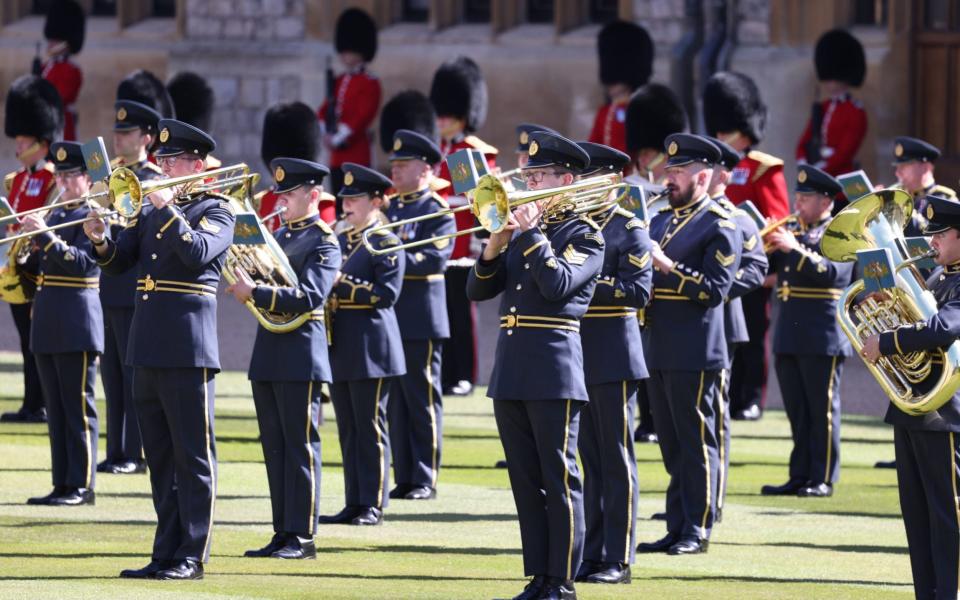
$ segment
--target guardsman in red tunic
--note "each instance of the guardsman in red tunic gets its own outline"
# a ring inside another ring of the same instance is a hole
[[[52,165],[46,161],[50,144],[61,137],[63,125],[63,111],[61,99],[53,85],[38,76],[26,75],[14,81],[7,95],[5,105],[5,136],[14,139],[17,159],[22,165],[20,169],[4,177],[4,192],[14,212],[40,207],[57,194]],[[12,316],[19,336],[24,368],[24,399],[21,408],[15,412],[4,413],[0,418],[3,422],[46,422],[46,413],[36,363],[29,346],[31,325],[32,301],[20,304],[10,304]],[[2,245],[0,251],[5,254],[9,251],[9,245]]]
[[[703,92],[703,115],[707,134],[722,140],[744,156],[732,170],[725,194],[735,206],[749,199],[767,219],[778,219],[789,214],[789,200],[781,159],[753,149],[762,140],[766,123],[767,109],[753,80],[745,75],[733,72],[718,72],[709,79]],[[743,295],[742,301],[750,341],[737,347],[730,380],[730,409],[732,418],[740,420],[755,420],[761,417],[767,376],[767,369],[765,348],[767,330],[769,326],[769,305],[770,289],[765,287]]]
[[[497,149],[483,141],[474,134],[483,124],[487,115],[488,97],[486,82],[477,64],[469,57],[461,56],[441,65],[435,73],[431,86],[430,99],[437,113],[442,159],[438,176],[445,181],[452,181],[446,161],[448,155],[463,149],[472,149],[482,151],[491,172],[496,166]],[[468,299],[465,292],[467,277],[479,252],[475,236],[464,235],[456,238],[445,276],[451,344],[444,351],[444,394],[468,395],[472,392],[476,367],[476,342],[474,305]],[[463,211],[455,215],[457,231],[476,226],[471,211]],[[451,207],[461,206],[469,202],[464,196],[454,196],[452,187],[439,191]]]
[[[371,166],[371,137],[368,131],[375,120],[381,99],[381,85],[378,79],[367,71],[367,64],[374,59],[377,49],[377,28],[372,18],[361,9],[351,8],[344,11],[337,20],[335,31],[335,47],[345,71],[337,77],[318,113],[319,120],[323,126],[323,141],[331,155],[327,163],[331,168],[332,189],[337,190],[342,186],[342,165],[347,162]]]
[[[597,38],[600,80],[604,87],[606,103],[598,109],[589,138],[590,142],[602,144],[624,152],[627,152],[626,127],[627,105],[631,95],[638,87],[645,85],[651,76],[654,51],[653,43],[646,29],[634,23],[623,21],[614,21],[604,26]]]
[[[274,159],[280,157],[295,158],[314,162],[318,156],[320,137],[320,126],[312,109],[302,102],[297,101],[289,103],[277,103],[270,107],[265,114],[262,130],[261,157],[268,168]],[[257,194],[254,200],[261,218],[267,217],[278,210],[277,202],[280,195],[275,192],[276,186],[272,184],[270,188]],[[336,220],[335,198],[326,192],[322,192],[318,207],[320,219],[331,226]],[[270,231],[278,229],[284,222],[282,215],[276,215],[264,222]]]
[[[797,144],[796,157],[799,164],[811,164],[835,177],[856,170],[855,156],[866,135],[868,122],[867,115],[861,104],[850,95],[850,89],[862,86],[866,71],[864,49],[858,40],[844,29],[834,29],[822,35],[816,46],[814,59],[820,92],[824,99],[818,101],[813,105],[811,118]]]
[[[660,183],[664,180],[666,163],[665,140],[671,134],[683,132],[687,126],[686,114],[678,97],[670,88],[658,83],[649,83],[638,89],[631,97],[627,106],[626,129],[627,148],[632,160],[628,168],[634,172],[626,180],[638,185]],[[634,441],[657,444],[658,440],[650,408],[650,402],[645,385],[638,385],[637,410],[639,423],[634,433]],[[643,335],[641,339],[645,345],[649,335]],[[646,355],[654,350],[644,348]]]
[[[64,115],[64,125],[63,138],[69,141],[76,140],[77,115],[75,106],[83,80],[82,70],[70,60],[70,56],[79,53],[83,45],[85,34],[85,14],[79,4],[73,0],[57,0],[50,4],[44,28],[44,36],[47,41],[47,60],[41,65],[39,74],[56,88],[62,100]]]

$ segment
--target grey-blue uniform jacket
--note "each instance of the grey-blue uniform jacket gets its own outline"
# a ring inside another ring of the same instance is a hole
[[[646,313],[651,344],[656,344],[646,362],[649,369],[689,371],[726,369],[728,362],[723,305],[733,282],[739,262],[741,242],[740,235],[730,213],[705,196],[681,208],[664,207],[651,221],[650,236],[675,263],[674,268],[665,274],[656,269],[653,276],[654,294]]]
[[[801,247],[786,253],[777,250],[771,254],[771,271],[777,273],[776,294],[780,302],[780,310],[773,343],[773,352],[777,354],[848,356],[852,353],[851,345],[836,320],[836,308],[838,300],[844,289],[850,284],[854,267],[854,262],[832,262],[818,253],[823,232],[831,219],[827,218],[816,224],[806,227],[798,223],[789,224],[788,229],[794,233]]]
[[[103,352],[104,344],[104,325],[98,290],[100,270],[95,259],[91,256],[92,244],[85,234],[81,224],[34,236],[40,249],[37,255],[40,274],[34,301],[30,343],[33,353]],[[83,204],[76,207],[55,209],[46,219],[47,226],[85,218],[91,210]]]
[[[338,382],[405,375],[406,369],[400,331],[394,307],[401,292],[405,267],[404,252],[395,252],[373,256],[362,243],[362,232],[350,229],[339,234],[339,242],[344,258],[341,267],[341,278],[333,288],[333,303],[336,307],[333,316],[331,358],[333,381]],[[370,237],[376,248],[387,248],[401,244],[399,238],[388,232],[382,231]]]
[[[726,196],[722,195],[714,198],[715,202],[730,213],[733,221],[737,226],[742,242],[739,266],[730,289],[725,306],[725,327],[728,342],[732,344],[749,342],[749,336],[741,300],[742,296],[762,286],[768,267],[768,261],[756,222],[744,210],[737,208]]]
[[[581,323],[581,337],[583,349],[585,381],[587,385],[644,379],[648,376],[637,318],[637,310],[646,306],[650,297],[652,282],[651,244],[646,223],[625,209],[615,207],[590,217],[599,225],[604,239],[604,256],[599,278],[589,307]]]
[[[226,252],[233,240],[235,216],[227,198],[214,194],[199,194],[183,198],[159,210],[152,210],[131,220],[115,241],[107,240],[107,253],[99,263],[108,274],[121,273],[137,265],[138,271],[135,308],[126,363],[136,367],[163,368],[220,368],[217,337],[216,295]]]
[[[396,303],[395,309],[400,326],[402,338],[406,340],[444,339],[449,337],[449,320],[447,314],[444,274],[447,262],[453,250],[453,239],[447,239],[407,250],[402,293]],[[428,188],[419,192],[397,196],[391,200],[387,215],[390,221],[401,220],[433,213],[448,208],[447,202]],[[402,227],[396,232],[402,243],[434,236],[456,233],[456,226],[453,216],[427,220]]]
[[[100,295],[102,306],[106,308],[133,308],[135,300],[137,279],[137,272],[134,268],[113,276],[104,270],[100,282]],[[129,167],[141,182],[159,178],[163,176],[162,169],[147,159],[137,164]],[[114,219],[108,220],[109,236],[114,239],[118,237],[124,226]],[[141,208],[140,216],[144,215],[152,209],[152,205],[147,202]]]
[[[880,349],[882,354],[907,353],[926,349],[945,348],[960,338],[960,265],[950,265],[934,273],[927,282],[927,286],[935,296],[939,308],[937,313],[926,322],[884,333],[880,337]],[[960,391],[939,409],[921,416],[908,415],[890,403],[885,418],[887,423],[915,430],[954,432],[960,433]]]
[[[248,374],[251,381],[293,382],[298,381],[331,381],[327,334],[324,322],[324,305],[330,294],[335,275],[341,264],[340,246],[335,235],[328,225],[315,214],[295,222],[290,222],[273,233],[298,277],[297,287],[282,287],[258,286],[251,297],[256,307],[274,312],[300,314],[311,312],[311,319],[295,330],[285,333],[274,333],[260,326],[257,331]]]
[[[467,296],[474,301],[490,299],[503,292],[500,308],[500,331],[488,392],[490,398],[502,400],[539,400],[554,399],[588,401],[583,368],[583,354],[580,334],[580,321],[592,299],[604,257],[604,242],[598,226],[589,219],[572,215],[565,215],[559,219],[516,235],[502,254],[490,261],[478,260],[468,277]]]

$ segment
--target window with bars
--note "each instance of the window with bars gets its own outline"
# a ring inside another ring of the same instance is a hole
[[[922,10],[922,29],[930,31],[956,31],[960,30],[960,23],[957,21],[960,16],[956,2],[951,0],[924,0]]]
[[[429,0],[403,0],[401,9],[400,20],[406,22],[416,22],[418,23],[427,22],[429,10]]]
[[[882,26],[887,24],[888,16],[888,0],[855,0],[853,8],[854,10],[854,24],[859,25],[875,25]]]
[[[527,9],[526,20],[530,23],[552,23],[554,18],[554,4],[553,0],[527,0]]]
[[[464,0],[464,8],[463,21],[466,23],[489,23],[492,15],[491,6],[491,0]]]
[[[589,21],[592,23],[604,24],[617,19],[619,15],[619,0],[590,0],[588,13]]]

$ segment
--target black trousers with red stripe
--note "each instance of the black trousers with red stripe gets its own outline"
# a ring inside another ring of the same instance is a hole
[[[916,599],[956,599],[958,590],[958,571],[960,567],[960,508],[956,491],[960,482],[960,433],[917,430],[894,426],[894,439],[900,501],[907,538]]]
[[[97,352],[75,352],[71,353],[34,354],[47,407],[53,485],[75,488],[93,488],[95,483],[98,431],[98,418],[94,398]]]

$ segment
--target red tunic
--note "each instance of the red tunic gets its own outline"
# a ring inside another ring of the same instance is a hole
[[[854,162],[855,156],[866,135],[867,129],[867,115],[860,102],[853,99],[847,94],[820,102],[823,116],[821,128],[821,160],[813,165],[835,176],[855,170]],[[809,120],[797,145],[796,152],[797,161],[809,162],[806,155],[806,146],[811,136],[811,123]]]
[[[324,194],[319,204],[319,210],[320,218],[328,224],[332,225],[336,220],[336,210],[334,197],[326,194]],[[263,192],[260,196],[260,204],[258,212],[261,218],[265,217],[276,210],[276,204],[279,196],[271,189]],[[269,231],[273,232],[283,224],[279,216],[275,216],[264,223]]]
[[[338,125],[346,125],[351,131],[343,147],[331,150],[329,166],[339,167],[346,162],[351,162],[366,166],[371,165],[371,139],[368,131],[376,118],[381,98],[381,86],[379,80],[363,71],[343,73],[336,78],[334,92],[337,120]],[[327,100],[318,111],[318,118],[324,124],[327,108]],[[336,132],[326,132],[331,135]]]
[[[441,140],[441,146],[442,160],[437,175],[447,182],[452,181],[446,161],[448,155],[460,150],[469,148],[479,150],[484,153],[488,167],[491,171],[496,168],[496,157],[498,150],[476,137],[477,136],[456,137],[454,141]],[[454,248],[450,260],[471,257],[470,240],[471,236],[463,235],[455,238]],[[471,211],[462,211],[454,215],[458,232],[476,226],[475,219]],[[462,206],[467,202],[466,198],[454,195],[453,186],[451,185],[436,192],[442,197],[447,200],[452,207]]]
[[[64,125],[63,140],[68,141],[75,141],[77,137],[76,127],[77,119],[75,104],[78,98],[83,79],[82,72],[80,68],[74,64],[64,54],[51,59],[44,64],[42,72],[42,77],[51,83],[57,90],[62,100],[64,108]]]
[[[749,151],[734,168],[731,174],[730,182],[726,188],[726,195],[736,206],[746,200],[751,200],[760,212],[767,218],[779,219],[789,214],[789,200],[785,178],[783,172],[783,161],[770,155],[756,151]]]
[[[626,153],[626,137],[625,122],[627,101],[606,103],[598,109],[588,141],[606,145]]]
[[[9,203],[14,212],[20,212],[41,207],[56,190],[52,164],[42,161],[32,169],[23,168],[5,178],[4,183]]]

